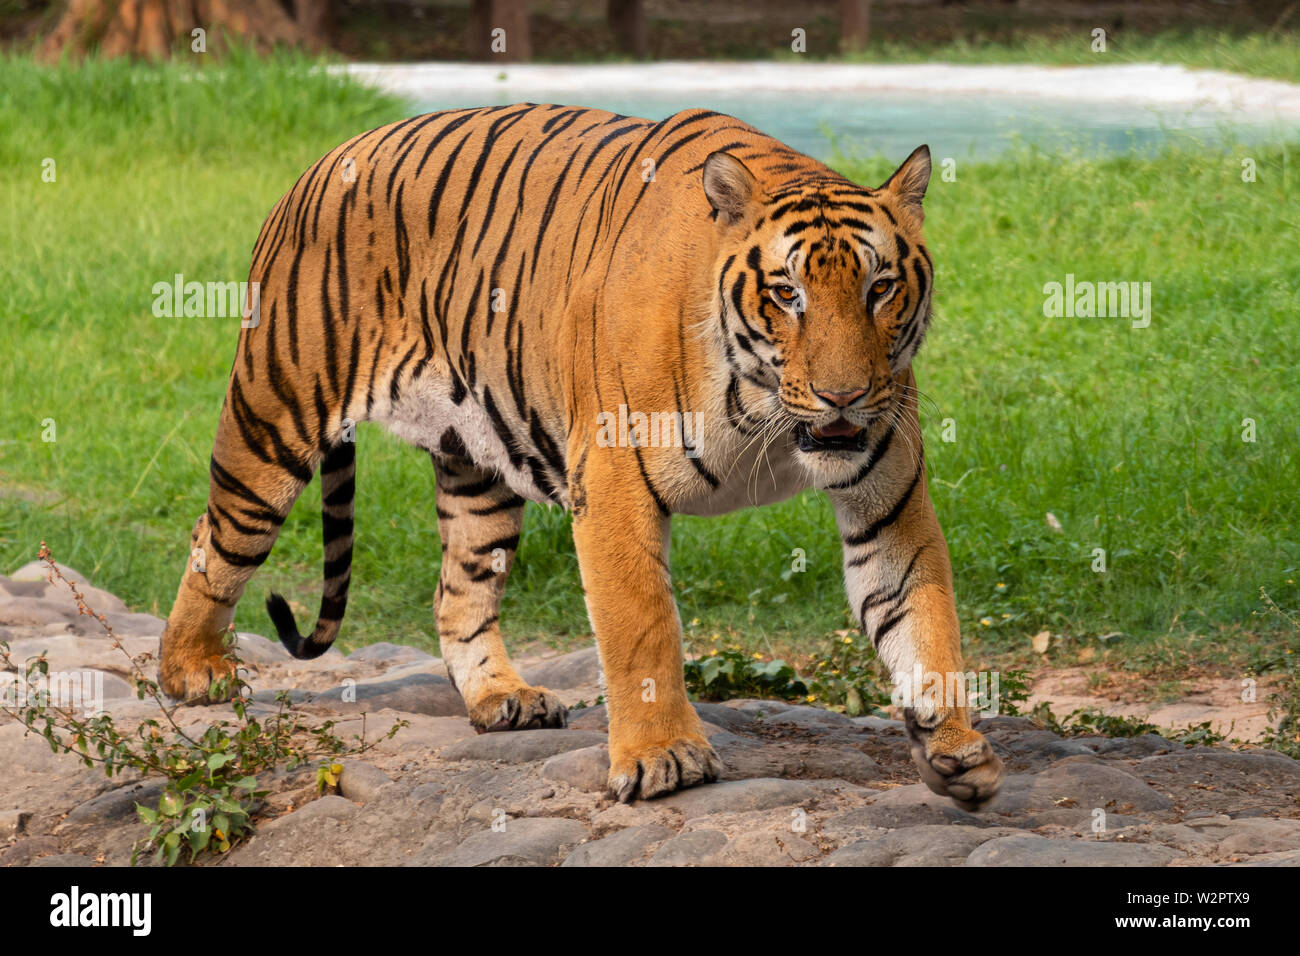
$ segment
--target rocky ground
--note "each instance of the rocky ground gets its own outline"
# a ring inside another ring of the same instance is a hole
[[[219,860],[216,865],[698,865],[945,866],[1068,865],[1300,865],[1300,762],[1266,751],[1182,747],[1162,738],[1059,737],[1022,718],[989,718],[979,725],[1007,764],[1008,779],[991,808],[977,815],[961,811],[917,782],[900,722],[756,699],[697,705],[712,743],[728,767],[722,782],[651,801],[621,806],[604,797],[607,722],[602,705],[575,709],[568,729],[475,735],[438,659],[413,648],[383,643],[300,663],[266,638],[244,633],[238,643],[260,708],[285,688],[312,717],[337,719],[342,737],[360,730],[363,711],[370,740],[401,719],[410,725],[359,758],[344,758],[338,793],[317,797],[314,767],[276,775],[255,835]],[[105,777],[0,716],[0,865],[125,865],[146,828],[136,820],[135,803],[157,804],[158,780]],[[41,566],[31,565],[0,581],[0,634],[17,663],[45,651],[52,671],[102,671],[104,707],[121,726],[158,713],[155,703],[137,700],[127,680],[129,664],[97,622],[80,615],[66,585],[49,583]],[[594,702],[601,692],[596,650],[518,661],[526,680],[557,691],[569,705]],[[104,614],[131,653],[156,651],[162,620],[133,612],[108,593],[84,587],[89,603]],[[231,711],[226,706],[177,709],[181,726],[200,728]],[[0,672],[0,693],[18,675]]]

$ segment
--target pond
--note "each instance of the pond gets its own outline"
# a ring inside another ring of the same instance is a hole
[[[869,95],[799,91],[674,91],[670,94],[614,92],[530,89],[515,91],[509,89],[422,97],[417,101],[418,112],[466,106],[507,104],[519,101],[574,103],[657,120],[685,108],[703,106],[733,115],[798,150],[822,160],[831,158],[833,143],[844,155],[902,157],[924,141],[936,158],[991,159],[1019,142],[1054,153],[1076,150],[1085,155],[1150,152],[1178,139],[1213,144],[1271,141],[1285,135],[1297,136],[1297,127],[1271,118],[1228,114],[1220,110],[1201,107],[1160,106],[960,93],[873,92]]]
[[[1076,152],[1086,156],[1153,152],[1174,141],[1215,145],[1296,139],[1300,134],[1300,85],[1165,64],[1119,64],[1075,67],[902,64],[793,63],[752,61],[731,63],[559,64],[492,65],[487,63],[351,64],[340,69],[406,97],[418,111],[520,102],[579,104],[657,120],[683,109],[703,106],[733,115],[795,148],[826,161],[837,147],[846,156],[902,157],[924,141],[937,158],[990,159],[1021,142],[1051,153]]]

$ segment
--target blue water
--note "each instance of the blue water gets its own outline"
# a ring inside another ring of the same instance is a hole
[[[594,90],[584,95],[553,94],[531,89],[523,96],[503,90],[500,95],[423,100],[419,111],[479,105],[496,105],[521,101],[571,103],[657,120],[683,109],[703,106],[736,116],[790,146],[822,160],[832,159],[835,146],[847,157],[884,155],[896,159],[927,142],[935,158],[991,158],[1022,142],[1050,152],[1076,152],[1086,155],[1154,152],[1174,141],[1213,144],[1262,142],[1300,134],[1300,127],[1240,119],[1209,110],[1146,107],[1044,99],[952,94],[877,93],[866,96],[796,92],[752,92],[689,94],[604,95]]]

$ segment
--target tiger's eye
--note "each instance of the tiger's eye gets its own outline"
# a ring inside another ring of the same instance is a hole
[[[777,286],[774,290],[778,298],[788,304],[793,303],[797,296],[797,292],[792,286]]]
[[[871,292],[876,295],[883,295],[892,285],[891,281],[886,279],[878,279],[871,287]]]

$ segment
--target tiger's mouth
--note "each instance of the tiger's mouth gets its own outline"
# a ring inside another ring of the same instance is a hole
[[[799,450],[807,453],[822,452],[861,452],[865,450],[867,441],[867,430],[841,417],[827,425],[815,427],[805,423],[801,423],[795,427],[795,436]]]

